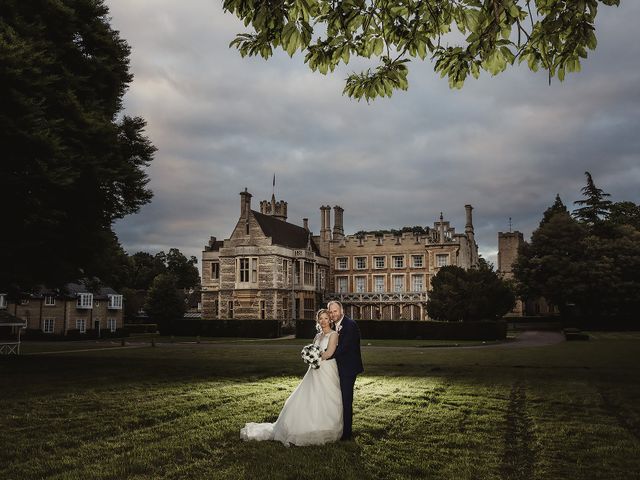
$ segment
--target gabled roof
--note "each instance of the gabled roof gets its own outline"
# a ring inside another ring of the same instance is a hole
[[[271,238],[273,244],[299,249],[306,249],[310,241],[313,250],[316,254],[320,255],[318,247],[310,236],[310,232],[304,228],[287,222],[268,215],[263,214],[252,210],[251,212],[265,235]]]

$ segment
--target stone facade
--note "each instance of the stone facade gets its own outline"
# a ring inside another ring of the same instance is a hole
[[[315,236],[309,231],[307,219],[303,219],[303,228],[287,222],[287,203],[273,199],[260,202],[260,212],[251,210],[251,194],[245,190],[241,195],[240,217],[230,237],[221,242],[212,236],[202,255],[202,299],[203,319],[273,319],[312,318],[316,309],[331,299],[341,300],[348,314],[356,319],[426,319],[426,301],[432,278],[443,265],[456,265],[467,269],[478,264],[478,249],[474,236],[471,205],[466,205],[466,223],[464,233],[459,233],[442,217],[422,234],[344,236],[344,209],[334,205],[334,225],[331,229],[331,206],[320,206],[321,233]]]
[[[343,210],[339,207],[334,207],[336,224],[333,229],[333,235],[328,234],[331,230],[326,213],[330,207],[321,207],[321,233],[318,239],[322,250],[330,259],[330,293],[325,296],[327,300],[336,299],[342,302],[347,314],[353,318],[368,320],[382,319],[427,320],[426,305],[432,279],[443,265],[455,265],[466,269],[478,264],[478,248],[475,241],[472,218],[472,206],[466,205],[467,220],[464,233],[458,233],[442,216],[424,233],[405,232],[401,235],[386,234],[382,235],[343,235]]]
[[[58,291],[43,289],[37,292],[23,295],[15,302],[7,301],[5,296],[0,303],[0,308],[5,308],[10,314],[27,321],[27,329],[55,335],[66,335],[69,331],[78,330],[79,334],[99,331],[115,331],[124,327],[123,306],[122,296],[109,287],[102,288],[97,292],[92,292],[82,284],[68,284],[63,291]]]
[[[203,252],[202,261],[202,319],[270,319],[313,318],[325,292],[328,269],[328,259],[322,256],[307,227],[302,227],[286,222],[286,202],[266,201],[261,202],[261,213],[251,210],[251,194],[245,190],[241,194],[241,208],[240,217],[229,239],[219,241],[213,236]]]

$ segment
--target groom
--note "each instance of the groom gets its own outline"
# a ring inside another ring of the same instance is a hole
[[[360,351],[360,331],[355,321],[344,315],[342,304],[337,301],[330,301],[327,306],[331,318],[339,335],[338,345],[333,356],[336,360],[338,369],[343,407],[343,432],[341,440],[352,440],[353,399],[356,376],[364,371]]]

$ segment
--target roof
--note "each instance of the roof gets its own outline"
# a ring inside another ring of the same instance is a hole
[[[310,236],[310,232],[304,228],[287,222],[274,217],[257,212],[252,210],[255,219],[266,236],[272,238],[272,243],[292,248],[306,249],[310,241],[313,250],[316,254],[320,254],[318,247]]]

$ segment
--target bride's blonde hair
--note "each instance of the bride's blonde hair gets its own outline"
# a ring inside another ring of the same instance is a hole
[[[320,315],[325,314],[329,317],[329,321],[330,327],[334,328],[333,327],[334,323],[329,313],[329,311],[330,310],[322,308],[324,309],[319,309],[316,314],[316,328],[317,332],[321,332],[322,330],[321,326],[319,324]]]

